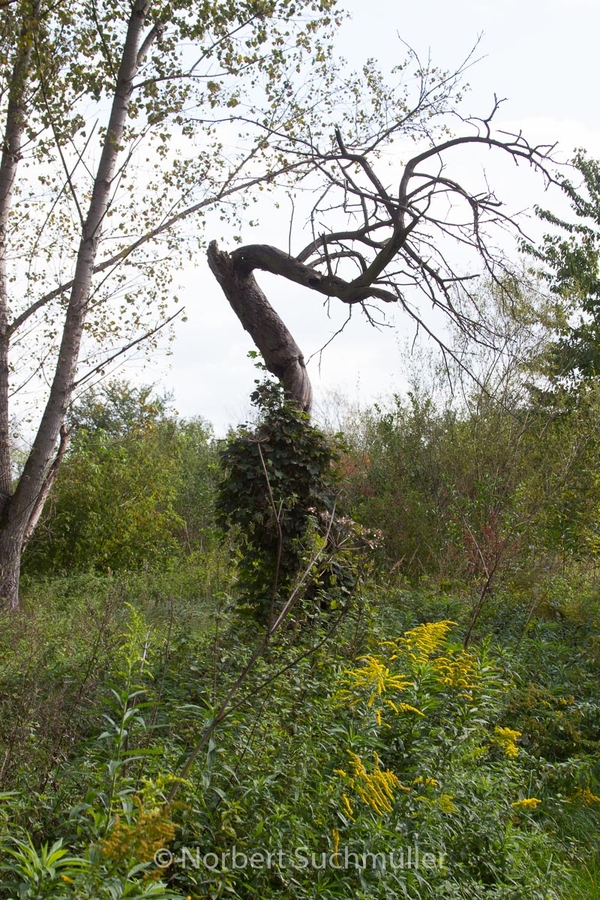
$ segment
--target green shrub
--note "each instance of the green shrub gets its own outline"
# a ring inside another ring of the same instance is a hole
[[[324,596],[334,590],[345,594],[353,588],[355,577],[344,546],[352,535],[352,522],[342,517],[336,505],[338,492],[332,464],[337,457],[337,450],[294,404],[286,399],[280,385],[267,381],[258,386],[251,399],[262,414],[257,428],[244,427],[229,438],[220,454],[226,473],[220,485],[217,507],[220,525],[225,529],[233,529],[239,556],[238,568],[241,598],[261,621],[270,621],[301,575],[315,549],[322,551],[303,594],[309,597]]]

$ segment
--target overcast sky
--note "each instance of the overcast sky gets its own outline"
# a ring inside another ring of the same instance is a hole
[[[384,71],[405,57],[398,35],[424,59],[430,54],[434,65],[455,70],[481,37],[476,56],[481,59],[466,76],[471,88],[463,111],[484,116],[491,109],[494,93],[506,100],[497,116],[496,126],[514,131],[521,129],[530,142],[559,143],[559,154],[566,160],[576,147],[584,147],[593,155],[600,157],[598,41],[600,34],[600,0],[447,0],[422,0],[418,3],[403,3],[392,0],[343,0],[340,4],[352,12],[353,19],[340,29],[339,49],[354,67],[367,57],[376,57]],[[252,345],[203,262],[182,275],[180,297],[186,306],[188,321],[177,326],[170,357],[160,353],[137,377],[173,390],[177,410],[186,417],[199,415],[212,422],[218,433],[246,417],[255,372],[245,355]],[[309,366],[317,397],[336,389],[363,403],[403,388],[406,347],[413,334],[409,324],[391,315],[392,328],[376,332],[356,315],[344,332]],[[320,349],[343,322],[346,310],[336,307],[330,320],[319,296],[262,274],[259,279],[269,298],[285,320],[307,358]],[[535,202],[545,203],[541,182],[518,182],[509,170],[496,176],[506,181],[498,187],[498,194],[507,196],[510,208],[524,208]],[[281,242],[282,220],[270,220],[244,237],[248,242]]]

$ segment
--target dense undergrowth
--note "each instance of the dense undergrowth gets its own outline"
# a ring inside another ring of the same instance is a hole
[[[419,396],[370,412],[329,451],[322,435],[268,389],[269,414],[230,436],[223,455],[203,422],[181,423],[145,392],[118,385],[85,405],[45,519],[25,558],[21,610],[0,621],[0,899],[125,898],[400,898],[456,900],[590,900],[599,896],[600,780],[600,590],[596,577],[598,478],[595,457],[598,401],[591,390],[577,403],[544,413],[482,402],[460,412]]]
[[[387,585],[367,585],[348,610],[308,623],[290,621],[245,682],[228,713],[184,779],[178,782],[184,762],[259,639],[259,626],[236,615],[225,579],[208,594],[203,577],[181,572],[169,578],[151,572],[132,578],[86,576],[29,582],[22,615],[2,622],[1,690],[3,897],[300,897],[587,898],[597,896],[597,843],[600,835],[599,698],[600,654],[594,624],[566,616],[528,620],[528,610],[509,596],[498,596],[482,615],[474,642],[462,648],[471,605],[459,595]]]

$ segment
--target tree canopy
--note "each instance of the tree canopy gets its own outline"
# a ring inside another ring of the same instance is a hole
[[[562,177],[560,183],[568,198],[575,216],[575,221],[568,221],[547,210],[538,210],[540,217],[554,227],[552,233],[546,235],[540,247],[529,247],[530,252],[545,266],[542,275],[558,303],[559,313],[555,327],[554,339],[550,345],[545,371],[554,383],[573,388],[581,385],[584,380],[597,377],[600,373],[600,163],[579,150],[573,161],[576,176],[580,178],[581,184],[576,185],[573,180],[574,176]]]

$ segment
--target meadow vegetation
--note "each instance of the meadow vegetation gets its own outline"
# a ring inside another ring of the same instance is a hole
[[[600,594],[596,574],[600,480],[597,451],[600,399],[591,381],[575,395],[558,392],[544,405],[523,390],[511,404],[474,389],[462,405],[417,385],[409,395],[354,414],[343,435],[326,435],[287,402],[273,383],[257,383],[258,421],[216,442],[206,422],[178,420],[166,399],[118,381],[89,396],[73,415],[74,438],[45,517],[26,554],[22,612],[4,615],[1,628],[0,719],[1,898],[272,898],[557,898],[597,898],[600,825],[600,632]]]

